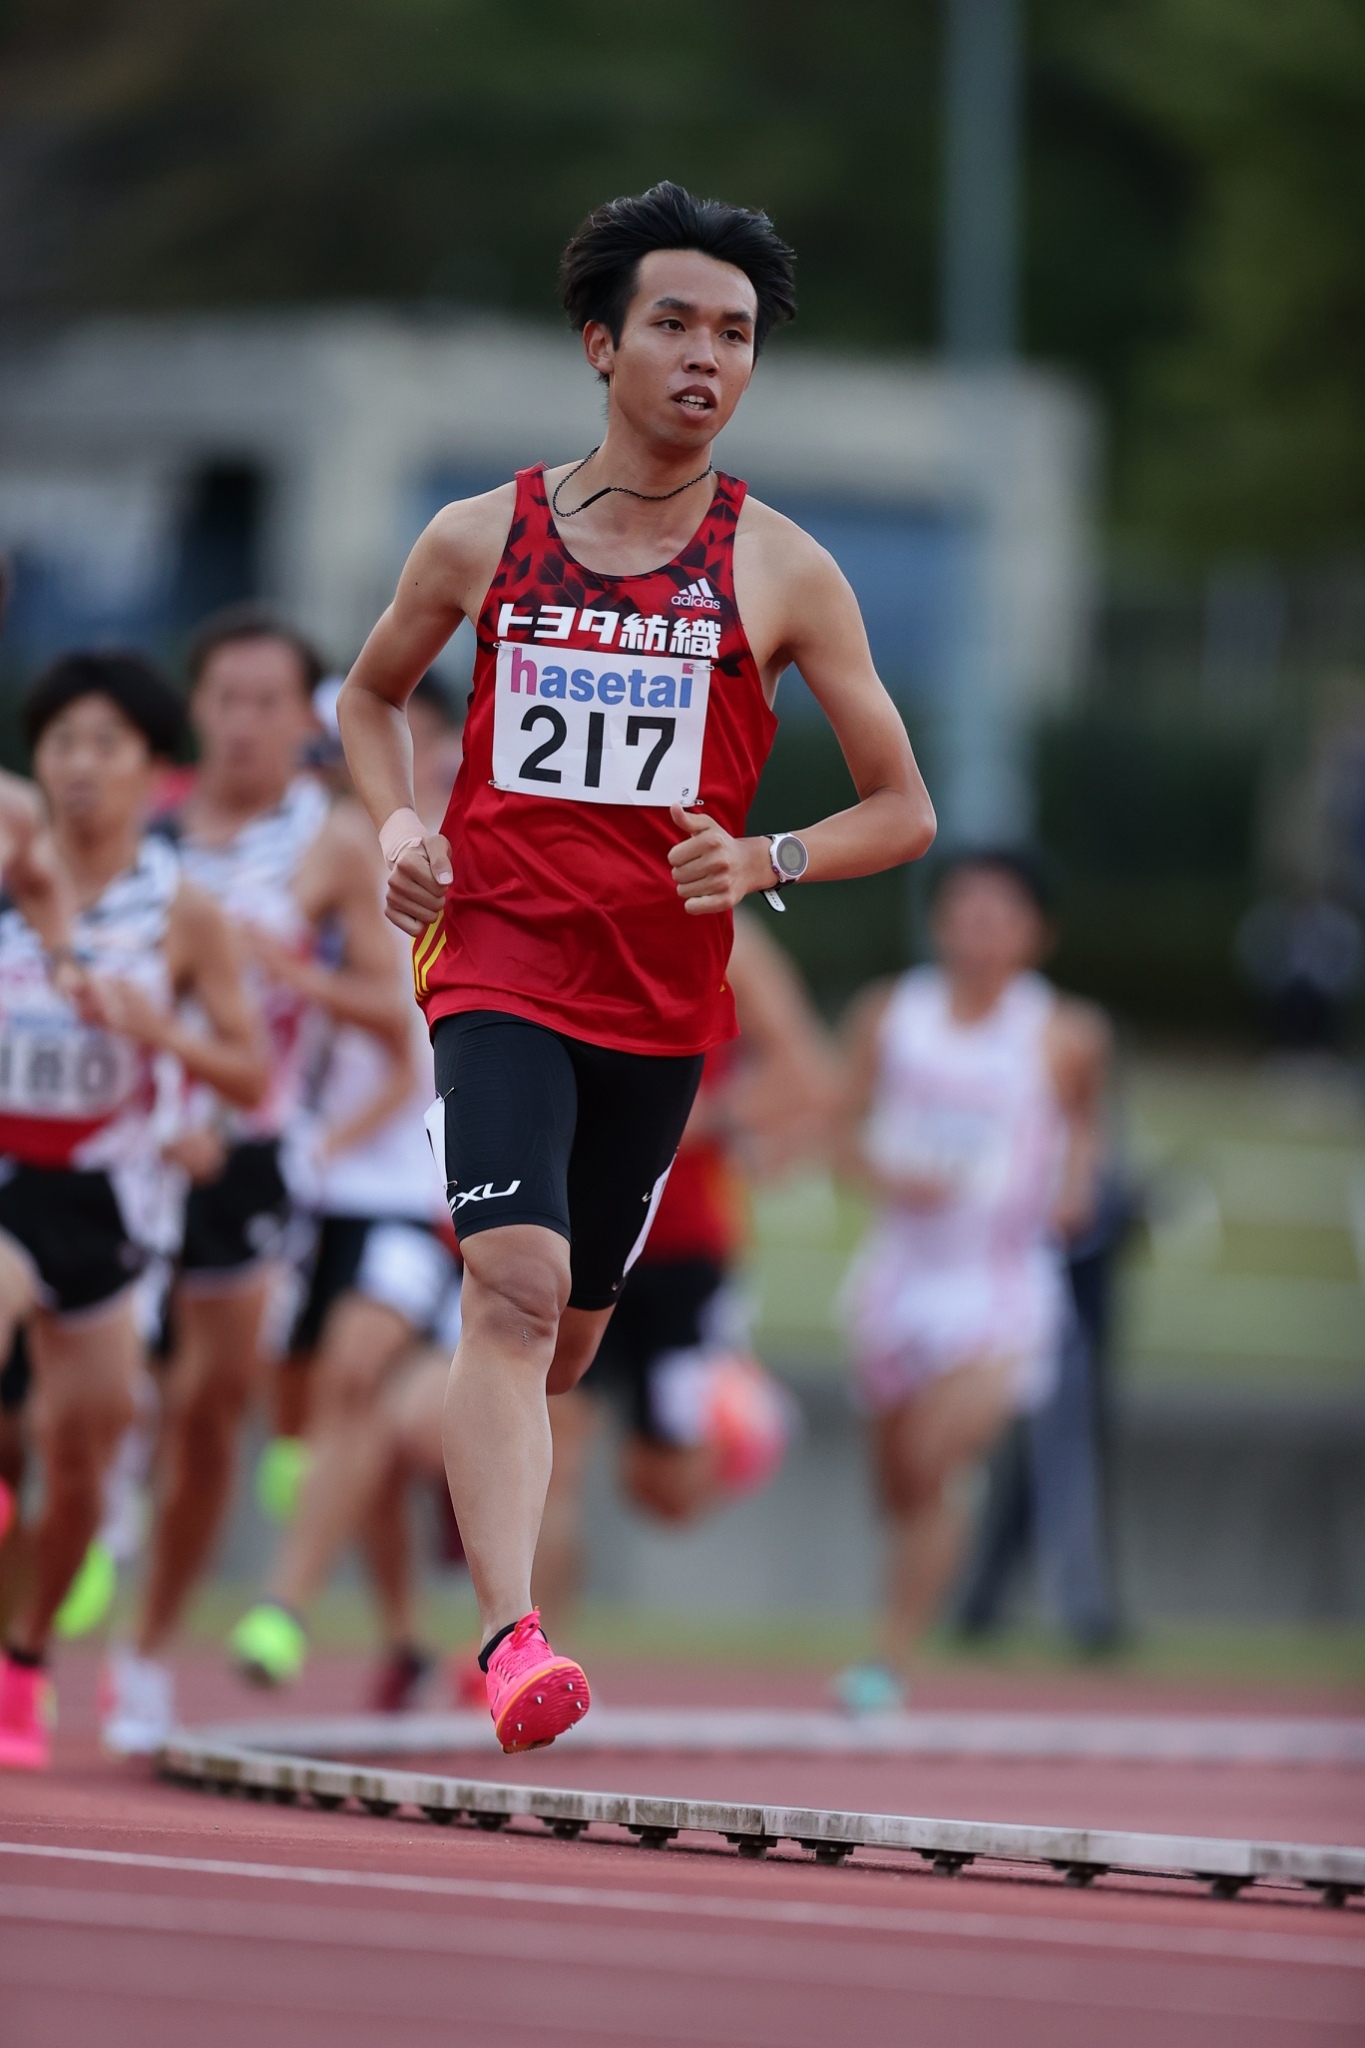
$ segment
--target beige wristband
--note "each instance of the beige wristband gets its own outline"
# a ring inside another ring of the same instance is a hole
[[[425,836],[425,829],[419,815],[410,807],[403,807],[391,814],[380,829],[379,840],[387,866],[392,869],[403,852],[414,845],[420,845]]]

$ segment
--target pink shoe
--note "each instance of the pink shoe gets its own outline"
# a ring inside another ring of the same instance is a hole
[[[497,1735],[505,1753],[515,1753],[547,1745],[582,1717],[591,1704],[588,1682],[580,1666],[570,1659],[554,1655],[540,1625],[539,1609],[533,1609],[503,1638],[488,1660],[487,1696]]]
[[[756,1359],[740,1353],[727,1353],[711,1361],[706,1440],[714,1446],[718,1455],[718,1474],[722,1490],[733,1497],[755,1492],[767,1485],[780,1468],[796,1424],[794,1404],[784,1388]]]
[[[51,1730],[55,1722],[55,1694],[46,1670],[19,1664],[7,1655],[0,1662],[0,1769],[47,1769],[51,1761]]]
[[[0,1542],[7,1534],[14,1516],[14,1496],[7,1483],[0,1479]]]

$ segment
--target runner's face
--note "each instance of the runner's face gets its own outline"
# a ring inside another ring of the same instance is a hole
[[[936,902],[932,923],[935,952],[947,973],[1004,980],[1037,964],[1046,948],[1047,923],[1026,890],[1004,871],[966,868],[947,879]]]
[[[267,795],[283,787],[295,771],[304,745],[315,730],[315,720],[298,656],[286,642],[264,636],[227,643],[214,651],[206,662],[191,701],[191,716],[201,749],[201,770],[207,782],[237,796]]]
[[[34,752],[34,771],[57,827],[81,838],[93,838],[121,830],[144,817],[150,805],[156,765],[145,737],[109,697],[91,693],[72,702],[46,726]]]
[[[583,339],[591,364],[610,378],[610,406],[650,441],[702,454],[730,418],[752,375],[754,325],[757,303],[754,287],[743,271],[693,250],[650,251],[639,263],[636,290],[626,313],[619,345],[601,323],[589,323]]]

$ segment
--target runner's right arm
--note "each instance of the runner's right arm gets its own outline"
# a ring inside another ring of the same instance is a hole
[[[403,709],[416,684],[466,616],[476,618],[505,546],[515,502],[515,486],[505,485],[486,495],[446,506],[418,540],[404,568],[393,601],[376,623],[349,675],[338,702],[338,718],[352,780],[380,835],[389,871],[387,915],[413,938],[422,935],[441,913],[451,875],[448,844],[440,834],[426,831],[414,808],[411,734]]]
[[[87,982],[87,1006],[92,1019],[107,1028],[174,1056],[192,1079],[205,1083],[226,1100],[242,1108],[253,1108],[264,1096],[271,1073],[262,1034],[242,984],[238,952],[231,926],[215,901],[197,887],[182,881],[171,906],[166,935],[166,960],[177,999],[193,998],[208,1024],[208,1034],[183,1024],[175,1010],[162,1010],[143,989],[128,980],[91,974]]]

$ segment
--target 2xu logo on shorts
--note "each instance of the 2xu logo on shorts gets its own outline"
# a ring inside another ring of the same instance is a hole
[[[490,1182],[466,1191],[454,1191],[451,1203],[452,1212],[457,1211],[470,1203],[505,1198],[515,1193],[521,1185],[521,1180],[517,1177],[505,1189],[495,1190]]]
[[[663,807],[697,802],[710,683],[710,663],[648,655],[630,659],[575,648],[562,650],[503,641],[497,649],[492,781],[498,789],[569,801]]]

